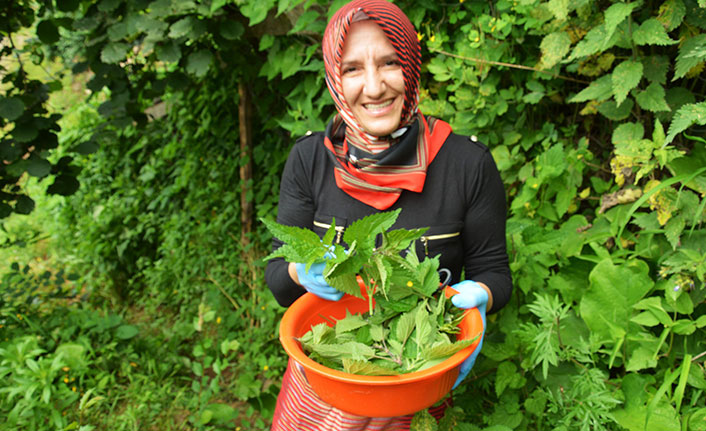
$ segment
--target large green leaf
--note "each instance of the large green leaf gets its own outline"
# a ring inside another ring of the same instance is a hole
[[[125,59],[127,52],[129,48],[129,45],[125,43],[120,43],[112,42],[114,43],[109,43],[104,46],[101,52],[101,62],[112,64],[117,63]]]
[[[694,124],[701,125],[706,125],[706,102],[702,102],[700,103],[696,103],[683,105],[675,114],[669,127],[666,139],[666,143],[671,142],[676,136],[678,134],[686,130]]]
[[[566,32],[554,32],[545,36],[540,45],[542,56],[541,63],[543,68],[551,68],[564,58],[569,51],[570,50],[571,40],[569,36]]]
[[[550,0],[545,3],[548,10],[554,15],[557,20],[564,21],[567,19],[569,11],[570,0]]]
[[[604,101],[612,96],[612,78],[610,75],[606,75],[594,81],[587,87],[569,99],[570,103],[582,102],[591,100]]]
[[[641,108],[652,112],[669,111],[671,110],[666,101],[666,94],[663,86],[656,82],[652,82],[644,91],[640,91],[635,95],[635,99]]]
[[[639,5],[638,2],[628,3],[619,2],[612,5],[604,12],[605,19],[604,24],[606,33],[609,37],[613,34],[618,26],[629,16],[630,16],[634,9]]]
[[[686,13],[686,8],[682,0],[668,0],[663,3],[659,9],[659,16],[656,18],[663,24],[667,31],[671,31],[678,27],[682,22]]]
[[[55,23],[51,20],[44,20],[39,22],[36,29],[37,34],[38,38],[45,44],[52,45],[60,40],[60,35],[57,27]]]
[[[198,51],[191,53],[187,59],[186,71],[198,77],[202,77],[206,75],[210,68],[213,61],[213,55],[209,49],[203,49]]]
[[[621,105],[626,98],[629,92],[638,85],[642,77],[643,71],[643,67],[642,63],[630,60],[627,60],[616,66],[611,75],[612,89],[613,94],[618,105]]]
[[[639,301],[650,291],[654,284],[649,275],[649,267],[644,261],[637,259],[632,260],[625,264],[615,265],[608,258],[598,263],[589,276],[590,285],[580,303],[580,315],[589,328],[605,342],[621,338],[627,332],[634,305]]]
[[[19,97],[11,97],[7,98],[0,96],[0,117],[4,118],[9,121],[13,121],[20,117],[23,113],[25,109],[25,105]]]
[[[679,42],[670,38],[661,22],[654,18],[652,18],[643,22],[633,33],[633,40],[636,45],[661,45],[661,46],[674,44]]]
[[[600,25],[591,29],[586,35],[575,47],[568,60],[573,60],[592,55],[609,48],[615,44],[617,39],[614,37],[614,33],[608,33],[604,25]]]
[[[643,57],[642,61],[644,68],[644,77],[651,82],[653,82],[664,85],[667,81],[667,72],[668,72],[670,63],[668,57],[660,55],[652,55],[654,56]]]
[[[706,34],[700,34],[684,41],[680,48],[676,61],[675,71],[672,80],[673,81],[685,76],[691,69],[706,59]]]
[[[33,156],[28,159],[27,172],[31,175],[37,177],[43,177],[47,175],[51,172],[51,163],[45,159],[37,156]]]

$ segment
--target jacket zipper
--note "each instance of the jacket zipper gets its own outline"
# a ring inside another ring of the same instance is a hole
[[[345,229],[343,226],[335,226],[336,233],[335,242],[335,243],[340,244],[341,238],[343,233]],[[314,226],[322,228],[328,230],[331,226],[331,225],[316,221],[313,222]]]
[[[422,242],[424,246],[425,256],[428,256],[428,243],[429,241],[452,238],[460,235],[460,232],[452,232],[454,233],[442,234],[425,236],[419,237]]]

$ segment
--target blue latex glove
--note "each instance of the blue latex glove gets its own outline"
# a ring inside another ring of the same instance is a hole
[[[308,291],[324,299],[332,301],[337,301],[341,299],[343,295],[343,292],[341,292],[329,285],[325,280],[323,276],[323,272],[325,267],[325,262],[312,264],[307,273],[306,265],[301,263],[295,263],[296,272],[299,279],[299,283]]]
[[[461,365],[458,377],[452,389],[455,389],[468,374],[474,365],[477,357],[481,350],[486,326],[486,308],[489,298],[487,291],[480,286],[477,282],[466,280],[451,286],[454,289],[459,292],[451,298],[452,303],[457,307],[462,309],[477,308],[481,315],[483,324],[483,329],[480,341],[477,347],[469,357]]]

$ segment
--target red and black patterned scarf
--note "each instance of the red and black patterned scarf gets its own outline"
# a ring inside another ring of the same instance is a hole
[[[451,131],[451,127],[443,121],[425,116],[418,111],[421,52],[415,28],[404,13],[395,5],[385,0],[354,0],[341,8],[331,19],[324,34],[323,49],[327,85],[339,112],[327,127],[325,144],[335,164],[335,179],[338,187],[356,199],[380,210],[386,210],[395,203],[403,190],[422,192],[426,176],[426,171]],[[401,136],[376,136],[366,133],[353,114],[343,95],[341,79],[341,61],[345,40],[354,18],[360,11],[380,27],[393,45],[402,69],[405,86],[404,104],[399,125]]]

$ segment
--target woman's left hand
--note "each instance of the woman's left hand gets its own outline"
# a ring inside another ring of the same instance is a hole
[[[450,287],[459,292],[451,298],[452,302],[456,307],[464,309],[477,308],[481,315],[483,326],[480,342],[470,356],[461,365],[458,377],[452,389],[455,389],[459,384],[468,374],[474,365],[477,357],[482,347],[484,335],[486,327],[486,309],[490,297],[488,291],[475,281],[465,280]]]

